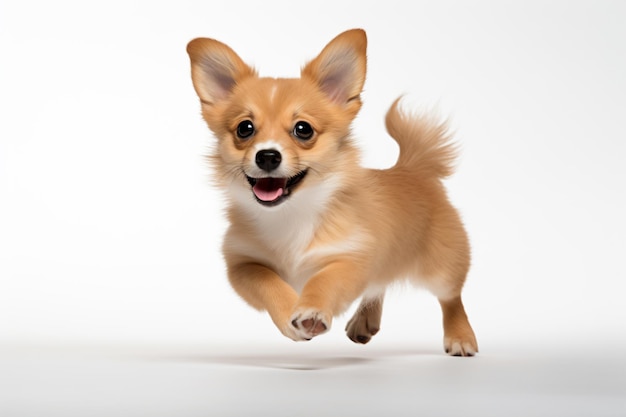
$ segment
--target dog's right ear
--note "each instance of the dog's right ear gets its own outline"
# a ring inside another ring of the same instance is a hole
[[[188,43],[187,49],[191,62],[192,81],[197,94],[203,104],[212,105],[224,99],[228,96],[239,81],[249,76],[256,76],[256,71],[245,63],[230,47],[214,39],[202,38],[197,38]]]

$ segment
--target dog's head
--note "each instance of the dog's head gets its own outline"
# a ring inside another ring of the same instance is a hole
[[[236,201],[255,201],[265,207],[275,207],[308,189],[313,193],[339,180],[335,177],[356,163],[356,152],[350,144],[350,125],[361,106],[360,95],[364,84],[366,68],[366,37],[364,31],[356,29],[342,33],[331,41],[317,57],[304,66],[298,79],[262,78],[228,46],[216,40],[201,38],[191,41],[187,48],[191,63],[193,85],[201,101],[203,117],[218,139],[212,158],[223,185],[227,187]]]

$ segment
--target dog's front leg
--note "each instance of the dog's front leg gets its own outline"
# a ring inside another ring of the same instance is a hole
[[[335,261],[326,266],[309,280],[304,287],[291,317],[291,325],[304,340],[308,340],[329,330],[334,316],[344,311],[357,298],[361,295],[366,286],[364,275],[354,262],[342,261]]]
[[[257,263],[241,263],[228,266],[228,274],[230,282],[235,291],[249,304],[256,309],[267,311],[275,324],[284,335],[294,340],[302,340],[298,332],[291,325],[291,316],[299,296],[294,289],[283,280],[272,269]]]

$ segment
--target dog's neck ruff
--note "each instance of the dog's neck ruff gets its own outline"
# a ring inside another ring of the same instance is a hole
[[[320,223],[329,204],[342,184],[339,180],[330,178],[314,184],[310,184],[297,190],[286,200],[279,205],[270,207],[258,203],[250,189],[232,186],[229,192],[232,207],[247,218],[250,225],[254,228],[253,233],[271,249],[285,254],[302,255],[313,239],[315,231]]]

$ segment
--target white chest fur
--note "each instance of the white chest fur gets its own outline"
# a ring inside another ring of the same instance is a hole
[[[229,251],[239,253],[266,265],[274,270],[299,293],[310,277],[322,268],[333,255],[355,250],[363,243],[363,234],[356,228],[337,240],[330,242],[315,242],[317,229],[322,222],[327,203],[339,184],[332,181],[327,181],[322,184],[298,190],[295,195],[277,207],[267,208],[260,205],[249,195],[238,194],[241,198],[233,202],[241,207],[252,225],[251,230],[246,230],[246,235],[228,233],[225,246]]]
[[[299,293],[309,279],[332,260],[334,256],[359,251],[367,241],[366,234],[356,227],[346,235],[336,240],[325,242],[314,242],[316,238],[315,233],[318,223],[290,224],[291,218],[276,218],[276,223],[265,218],[263,222],[257,225],[257,235],[253,241],[240,237],[230,237],[229,250],[234,248],[261,263],[273,269],[281,278],[287,282]]]

